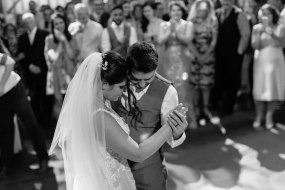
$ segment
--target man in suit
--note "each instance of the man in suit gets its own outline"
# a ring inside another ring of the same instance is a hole
[[[45,39],[48,34],[48,32],[38,28],[37,29],[35,16],[31,13],[25,13],[22,18],[27,31],[19,37],[19,52],[24,53],[24,69],[26,73],[27,79],[27,85],[31,99],[31,102],[33,109],[40,124],[45,125],[45,101],[46,93],[45,95],[47,72],[47,65],[45,61],[44,53]]]
[[[131,117],[128,113],[124,98],[116,102],[112,105],[116,112],[127,121],[130,128],[130,135],[137,143],[141,143],[146,139],[151,136],[162,126],[166,123],[168,114],[178,105],[178,95],[176,90],[171,83],[156,73],[156,71],[158,64],[158,55],[153,46],[146,42],[137,42],[129,47],[126,59],[130,68],[130,72],[129,77],[132,84],[133,93],[136,98],[136,105],[141,112],[141,120],[133,123]],[[144,161],[139,163],[133,162],[129,162],[136,184],[137,190],[166,190],[166,171],[162,161],[164,161],[163,152],[160,150]],[[186,137],[184,131],[188,124],[184,116],[179,123],[177,121],[175,130],[173,130],[173,137],[166,142],[173,148],[182,144]]]
[[[234,5],[234,0],[221,0],[222,7],[216,10],[216,14],[218,19],[219,26],[218,27],[218,35],[216,47],[215,78],[215,86],[213,90],[213,105],[221,100],[221,105],[220,109],[222,117],[233,113],[236,101],[237,93],[240,87],[240,80],[243,56],[249,42],[250,32],[250,28],[249,23],[241,9],[240,9]]]

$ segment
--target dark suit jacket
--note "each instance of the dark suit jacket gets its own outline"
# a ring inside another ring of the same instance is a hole
[[[34,40],[32,45],[30,44],[29,37],[27,32],[23,33],[19,38],[18,47],[20,52],[24,53],[25,57],[24,64],[24,69],[26,73],[28,86],[31,90],[37,88],[38,90],[45,91],[46,80],[47,72],[47,65],[45,59],[44,53],[45,41],[46,36],[49,34],[47,31],[42,30],[38,28],[35,35]],[[39,74],[35,74],[33,73],[28,69],[30,64],[33,64],[41,68],[41,73]]]

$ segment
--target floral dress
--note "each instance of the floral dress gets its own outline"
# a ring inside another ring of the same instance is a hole
[[[190,71],[191,75],[190,80],[191,85],[192,85],[197,89],[208,89],[214,86],[214,77],[215,69],[214,71],[215,58],[214,49],[210,54],[210,55],[206,61],[202,63],[198,61],[197,57],[193,60],[192,61],[192,65]],[[212,20],[208,23],[203,22],[198,19],[193,19],[192,22],[194,26],[194,33],[193,44],[201,55],[205,54],[207,52],[211,45],[212,40],[214,35],[217,35],[217,31],[218,27],[217,23]]]

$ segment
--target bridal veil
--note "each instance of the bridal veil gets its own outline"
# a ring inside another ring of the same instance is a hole
[[[96,114],[97,111],[104,108],[103,100],[102,83],[100,74],[102,61],[102,54],[98,53],[94,53],[85,59],[78,69],[68,88],[63,105],[56,128],[49,154],[55,154],[63,158],[64,162],[65,174],[67,190],[107,190],[111,189],[111,179],[105,159],[106,149],[105,135],[103,114]]]

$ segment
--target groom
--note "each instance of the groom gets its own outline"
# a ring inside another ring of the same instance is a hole
[[[130,129],[130,135],[137,143],[141,143],[155,133],[160,127],[166,123],[168,113],[178,105],[178,95],[176,90],[171,83],[156,73],[156,71],[158,64],[158,55],[156,50],[149,44],[145,42],[138,42],[129,47],[126,59],[130,68],[129,78],[133,87],[133,92],[137,100],[137,105],[142,113],[141,121],[134,124],[133,122],[128,122]],[[129,161],[130,166],[136,183],[137,190],[166,190],[166,172],[165,167],[162,162],[164,161],[161,149],[143,162],[137,163]],[[173,132],[173,138],[168,141],[168,144],[173,148],[182,144],[186,137],[184,131],[188,124],[185,118],[180,118],[176,117],[183,122],[176,122],[176,128]],[[126,121],[130,121],[126,108],[124,106],[124,98],[113,104],[114,109],[120,116],[125,118]]]

